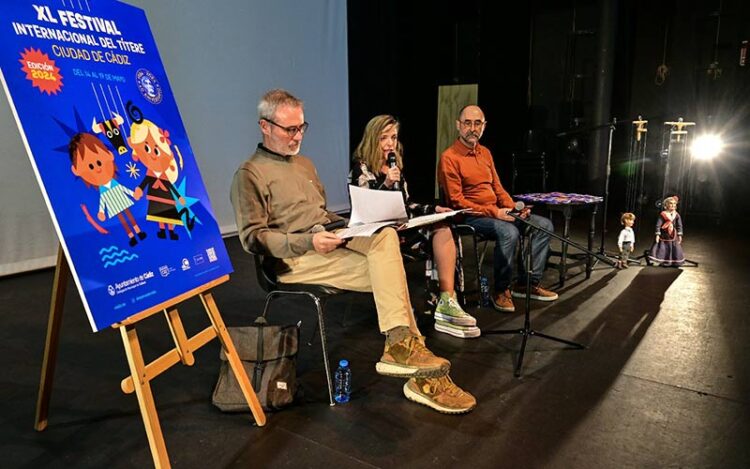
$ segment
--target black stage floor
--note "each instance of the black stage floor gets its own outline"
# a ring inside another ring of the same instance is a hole
[[[217,342],[197,352],[193,368],[178,366],[155,380],[152,385],[172,465],[177,468],[234,467],[317,467],[644,468],[750,468],[750,323],[747,319],[750,255],[745,230],[732,234],[714,227],[695,228],[685,239],[685,252],[701,266],[681,268],[635,267],[617,272],[598,264],[590,280],[579,274],[569,279],[555,304],[533,304],[533,328],[586,344],[586,350],[575,350],[535,337],[529,341],[521,380],[513,377],[513,363],[521,340],[514,336],[490,336],[464,341],[433,331],[430,316],[419,316],[431,350],[451,360],[453,379],[478,397],[478,407],[466,416],[446,416],[404,399],[401,380],[377,375],[373,367],[383,347],[371,297],[361,294],[344,295],[329,302],[328,329],[331,358],[347,358],[353,367],[354,391],[350,404],[329,408],[318,341],[300,351],[299,374],[303,395],[295,406],[270,415],[266,427],[255,427],[249,414],[222,414],[209,403],[219,366]],[[53,273],[49,270],[0,279],[0,420],[0,451],[3,467],[150,467],[152,462],[136,399],[121,392],[118,384],[128,370],[118,331],[91,332],[74,288],[68,290],[48,430],[38,433],[32,429]],[[215,297],[228,326],[249,324],[260,311],[264,296],[256,284],[252,259],[242,252],[235,237],[227,240],[236,271],[230,282],[215,289]],[[157,315],[138,326],[147,360],[165,352],[171,340],[165,321]],[[288,302],[276,308],[271,319],[279,324],[304,320],[303,337],[310,335],[315,315],[298,304]],[[523,315],[473,309],[483,329],[519,327]],[[194,333],[208,325],[198,300],[179,308],[189,332]],[[408,269],[415,299],[420,298],[421,266],[413,263]],[[345,329],[340,322],[349,301],[352,305]],[[557,274],[549,269],[545,276],[551,283]]]

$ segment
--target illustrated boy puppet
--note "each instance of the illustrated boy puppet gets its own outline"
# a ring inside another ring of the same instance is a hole
[[[114,178],[117,170],[114,160],[114,155],[99,138],[89,133],[78,133],[69,141],[68,150],[71,162],[71,171],[85,182],[88,187],[92,186],[98,189],[100,194],[97,218],[101,221],[117,216],[129,238],[129,246],[134,246],[146,237],[146,233],[141,230],[132,215],[129,209],[133,204],[134,192],[121,184]],[[91,219],[88,220],[101,232],[106,232]],[[85,211],[87,218],[89,212]]]

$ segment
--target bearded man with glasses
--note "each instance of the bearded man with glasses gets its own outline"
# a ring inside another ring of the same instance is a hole
[[[495,310],[512,313],[515,309],[512,297],[526,297],[526,271],[519,267],[517,282],[512,286],[513,265],[521,233],[525,226],[507,213],[515,207],[512,198],[502,186],[496,170],[491,152],[479,142],[487,124],[483,111],[477,105],[468,105],[460,111],[456,124],[459,135],[456,141],[441,154],[438,175],[440,185],[450,206],[455,209],[469,209],[464,221],[475,228],[477,233],[495,242],[493,261],[494,265],[494,294],[491,301]],[[550,235],[538,230],[531,238],[532,259],[531,298],[542,301],[553,301],[558,298],[558,294],[540,287],[540,283],[546,263],[549,247]],[[549,219],[529,213],[528,209],[521,212],[520,216],[549,231],[553,231],[552,223]]]
[[[400,252],[399,239],[394,229],[386,228],[369,237],[355,237],[346,242],[333,231],[325,231],[324,226],[343,219],[326,209],[325,191],[312,162],[306,157],[299,155],[300,146],[308,126],[304,119],[303,102],[284,90],[271,90],[264,94],[258,106],[259,120],[262,142],[252,156],[240,166],[233,179],[231,194],[241,244],[246,251],[276,258],[278,280],[284,283],[325,285],[341,289],[374,293],[380,332],[386,336],[385,350],[375,369],[378,373],[407,379],[402,391],[407,398],[441,412],[454,414],[468,412],[476,406],[476,399],[453,383],[448,375],[450,362],[433,354],[426,348],[424,339],[417,327],[410,302],[406,277]]]

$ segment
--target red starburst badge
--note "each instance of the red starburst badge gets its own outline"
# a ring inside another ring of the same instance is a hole
[[[45,53],[33,48],[29,48],[24,50],[19,61],[22,65],[22,69],[26,74],[26,78],[31,81],[32,85],[38,88],[41,92],[45,92],[50,95],[59,93],[63,85],[62,78],[59,68],[55,66],[55,62]]]

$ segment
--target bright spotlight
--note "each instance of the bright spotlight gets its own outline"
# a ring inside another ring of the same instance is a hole
[[[711,160],[720,154],[724,146],[724,144],[720,136],[713,134],[706,134],[696,138],[693,143],[691,150],[694,159],[706,161]]]

